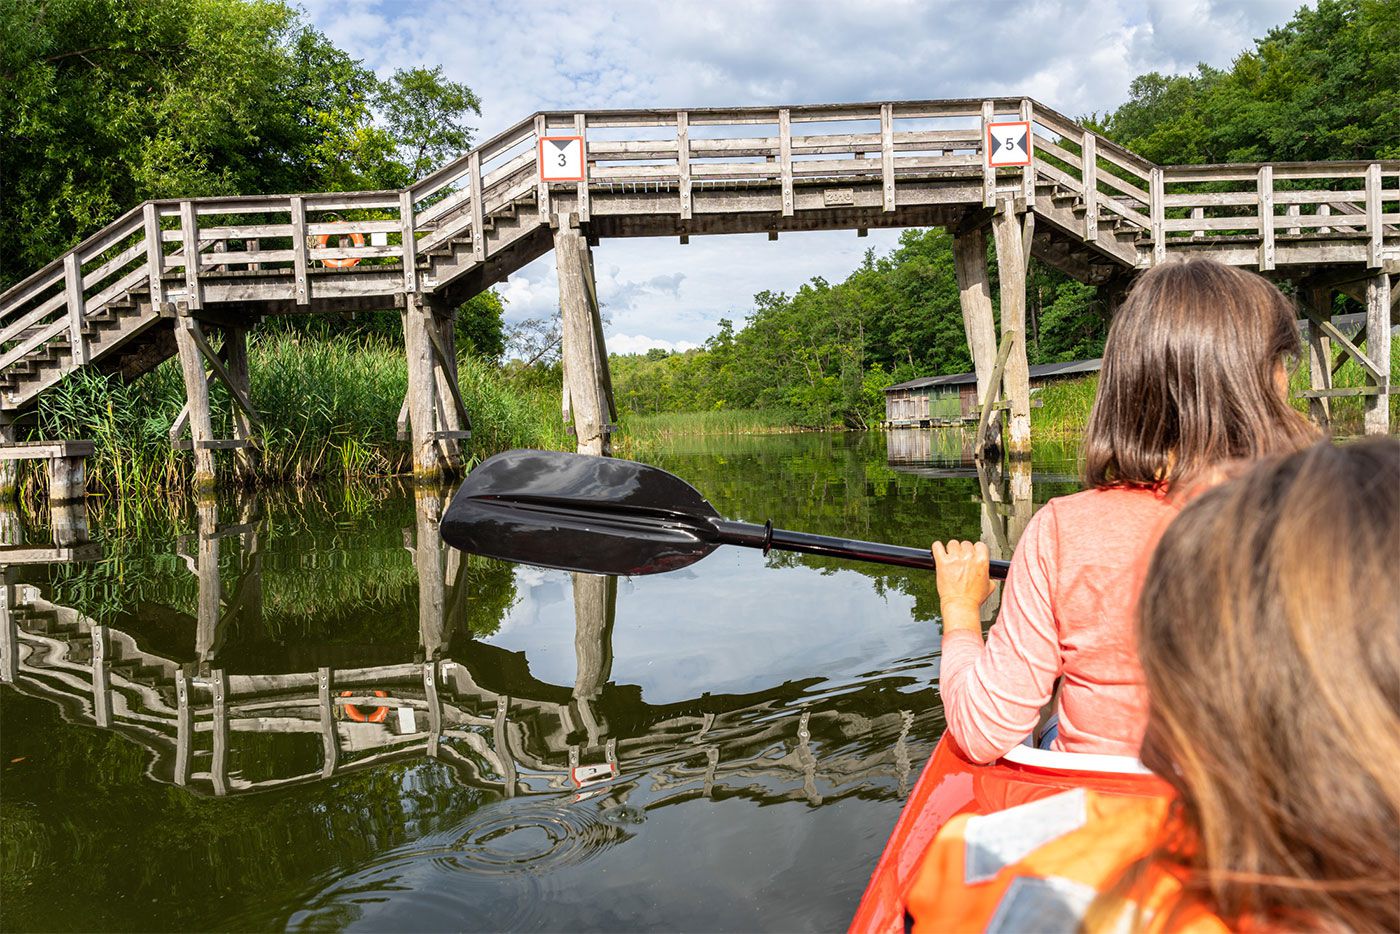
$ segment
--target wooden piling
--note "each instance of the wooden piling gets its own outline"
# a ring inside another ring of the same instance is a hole
[[[596,455],[609,454],[605,372],[600,358],[606,354],[599,328],[595,329],[595,312],[592,302],[591,268],[588,260],[586,240],[572,216],[561,214],[554,232],[554,241],[560,296],[564,369],[568,381],[565,387],[573,417],[578,452]]]
[[[1321,287],[1302,289],[1299,297],[1308,304],[1308,353],[1310,388],[1315,391],[1331,390],[1331,342],[1317,321],[1330,321],[1332,308],[1331,290]],[[1310,416],[1317,426],[1325,430],[1330,427],[1330,399],[1325,396],[1308,398]]]
[[[572,573],[575,616],[576,679],[573,696],[578,708],[580,720],[587,734],[589,746],[596,746],[606,731],[606,725],[595,705],[611,675],[613,657],[612,632],[616,609],[616,577],[607,576]]]
[[[955,273],[966,336],[976,373],[978,399],[986,398],[997,353],[997,342],[987,258],[985,228],[977,227],[955,235],[953,253]]]
[[[1367,353],[1376,370],[1380,374],[1379,393],[1365,397],[1364,431],[1368,435],[1389,433],[1389,385],[1391,334],[1391,286],[1388,274],[1381,270],[1366,281],[1366,327]]]
[[[213,443],[213,435],[208,382],[203,360],[191,329],[187,311],[182,304],[183,315],[174,328],[176,342],[187,398],[188,421],[195,467],[193,487],[196,494],[212,492],[216,483]]]
[[[1008,455],[1013,459],[1028,458],[1031,454],[1029,380],[1025,335],[1027,266],[1022,222],[1009,198],[1002,201],[993,225],[999,269],[1001,333],[1016,332],[1003,377],[1004,394],[1009,403]]]
[[[247,327],[231,326],[225,329],[224,350],[228,375],[232,379],[231,394],[241,394],[244,399],[251,400],[251,381],[247,347]],[[253,422],[235,398],[232,408],[232,429],[234,438],[245,443],[235,449],[235,470],[241,481],[248,482],[254,477],[256,468],[254,452],[251,446],[253,434]]]
[[[443,460],[436,437],[437,391],[433,343],[429,331],[433,326],[432,313],[423,295],[419,293],[408,297],[403,317],[408,375],[408,403],[414,476],[415,481],[432,484],[440,482],[443,476]]]

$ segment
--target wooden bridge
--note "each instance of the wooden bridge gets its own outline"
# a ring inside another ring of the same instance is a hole
[[[471,423],[456,382],[451,321],[455,306],[553,248],[558,263],[564,338],[565,405],[583,451],[603,451],[615,416],[589,246],[602,238],[704,235],[886,227],[947,226],[957,234],[955,261],[981,399],[999,389],[1009,402],[1009,450],[1024,453],[1029,442],[1029,404],[1024,337],[1026,267],[1030,256],[1119,295],[1137,271],[1176,256],[1203,254],[1299,284],[1302,310],[1315,324],[1311,346],[1314,412],[1325,420],[1328,398],[1342,393],[1367,395],[1367,431],[1386,431],[1390,330],[1400,289],[1400,161],[1157,167],[1031,99],[1003,98],[726,109],[536,113],[405,190],[147,201],[0,296],[0,427],[13,438],[13,421],[70,372],[84,365],[132,378],[178,353],[190,401],[171,431],[173,442],[188,428],[199,485],[213,483],[213,451],[232,448],[247,463],[258,420],[248,381],[246,334],[263,315],[401,310],[410,375],[399,426],[411,434],[416,474],[427,478],[457,466]],[[542,137],[583,136],[587,169],[580,183],[545,183],[537,161]],[[1024,168],[991,168],[985,155],[990,124],[1021,119],[1032,125],[1033,160]],[[1328,322],[1333,291],[1352,295],[1368,309],[1364,341],[1350,341]],[[235,405],[232,439],[213,438],[208,395],[210,378],[226,381]],[[1333,389],[1331,345],[1363,367],[1366,387]],[[986,256],[986,230],[991,229],[998,256],[1002,335],[995,331]],[[991,386],[1000,342],[1008,344],[998,388]]]

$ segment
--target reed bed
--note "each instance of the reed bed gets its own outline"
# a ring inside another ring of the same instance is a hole
[[[397,419],[408,379],[402,347],[380,336],[308,337],[273,331],[251,337],[249,351],[252,398],[262,418],[256,483],[306,483],[322,479],[358,480],[395,475],[411,471],[409,445],[397,438]],[[131,384],[87,370],[76,372],[40,400],[36,437],[92,439],[97,449],[88,464],[90,491],[123,496],[150,496],[187,490],[192,468],[191,453],[172,449],[168,432],[186,397],[178,363],[172,358]],[[468,454],[477,459],[511,447],[565,448],[571,445],[560,418],[559,391],[515,382],[492,362],[466,355],[458,361],[460,383],[473,428]],[[230,404],[226,389],[217,383],[210,389],[216,437],[231,437]],[[42,483],[43,471],[30,464],[21,480],[28,489]],[[232,471],[233,457],[217,456],[220,471]]]

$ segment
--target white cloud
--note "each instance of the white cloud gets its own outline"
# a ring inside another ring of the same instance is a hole
[[[675,342],[652,338],[645,335],[612,334],[607,339],[609,353],[622,355],[644,353],[650,349],[657,348],[669,351],[684,351],[694,349],[699,345],[688,341],[679,341]]]
[[[441,64],[448,76],[471,86],[484,101],[477,137],[484,140],[538,109],[725,106],[840,101],[1028,95],[1069,116],[1110,110],[1125,99],[1132,78],[1147,71],[1181,72],[1201,62],[1224,68],[1255,39],[1292,16],[1298,0],[934,0],[866,0],[856,3],[804,0],[736,0],[707,4],[585,0],[303,0],[311,21],[337,44],[386,76],[398,67]],[[867,246],[889,249],[896,235],[873,230],[868,240],[856,240],[853,233],[785,235],[778,244],[756,243],[749,237],[694,238],[688,248],[657,240],[605,240],[596,250],[600,298],[619,335],[656,335],[658,341],[702,341],[720,317],[743,318],[756,291],[791,290],[813,274],[837,281],[855,266]],[[514,275],[503,287],[509,320],[553,314],[558,306],[552,260],[547,255]]]

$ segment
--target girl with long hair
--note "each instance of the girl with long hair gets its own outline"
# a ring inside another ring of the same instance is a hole
[[[959,541],[933,545],[943,622],[940,688],[949,731],[972,760],[986,762],[1003,754],[1033,731],[1059,680],[1055,750],[1136,755],[1145,723],[1145,698],[1133,635],[1133,613],[1148,555],[1190,491],[1208,481],[1219,464],[1297,450],[1313,441],[1317,432],[1287,403],[1287,364],[1301,349],[1293,306],[1273,285],[1255,274],[1202,258],[1161,264],[1140,276],[1110,327],[1096,399],[1085,437],[1085,492],[1052,500],[1033,517],[1015,550],[997,621],[983,642],[978,608],[991,592],[986,546]]]

